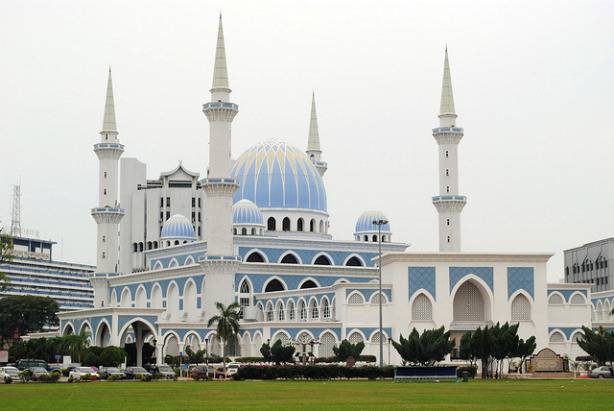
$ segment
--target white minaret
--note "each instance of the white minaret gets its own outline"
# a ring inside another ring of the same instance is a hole
[[[204,309],[207,316],[214,315],[214,303],[218,301],[226,304],[233,301],[234,278],[240,259],[235,253],[232,230],[232,208],[233,194],[239,185],[230,177],[231,161],[231,124],[238,111],[238,105],[230,102],[231,89],[229,88],[222,20],[220,15],[211,94],[211,102],[203,104],[203,111],[210,123],[209,152],[209,163],[208,176],[203,182],[206,205],[205,209],[204,238],[207,243],[206,255],[202,263],[205,269],[206,279],[206,293],[210,296],[215,296],[216,300],[205,296]]]
[[[106,298],[106,277],[116,275],[118,271],[118,226],[125,212],[119,207],[118,198],[118,166],[119,160],[124,150],[124,146],[119,143],[118,134],[116,125],[111,70],[109,69],[104,115],[101,136],[101,142],[94,145],[94,150],[99,160],[99,202],[98,207],[92,209],[91,214],[97,224],[97,269],[92,281],[95,291],[95,307],[103,306]]]
[[[322,150],[321,152],[316,108],[315,97],[315,92],[312,93],[311,114],[309,128],[308,143],[306,153],[313,163],[321,176],[323,176],[327,169],[327,163],[321,160]]]
[[[446,46],[445,54],[439,120],[440,118],[440,127],[433,129],[433,136],[439,145],[439,195],[431,198],[439,214],[439,251],[444,252],[461,252],[461,224],[460,215],[467,201],[466,196],[459,195],[458,186],[458,145],[463,136],[463,129],[456,126],[456,118],[450,72],[447,47]]]

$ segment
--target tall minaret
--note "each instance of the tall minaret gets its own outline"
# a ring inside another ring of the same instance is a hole
[[[207,249],[203,263],[207,278],[206,293],[215,298],[205,298],[204,308],[207,315],[213,315],[215,302],[228,303],[234,301],[233,295],[234,277],[240,260],[235,251],[232,232],[232,208],[233,194],[239,185],[230,177],[231,161],[231,124],[238,111],[238,105],[229,101],[231,91],[229,87],[222,20],[220,15],[211,94],[211,102],[203,104],[203,111],[210,123],[209,150],[209,167],[207,177],[203,183],[206,199],[204,232]]]
[[[439,120],[440,118],[440,127],[433,129],[433,136],[439,145],[439,195],[431,198],[439,214],[439,251],[444,252],[461,252],[461,224],[460,215],[467,201],[466,196],[458,194],[458,145],[463,136],[463,129],[456,126],[456,117],[448,57],[448,52],[446,46],[445,54]]]
[[[321,160],[322,150],[321,152],[316,107],[315,98],[315,94],[313,91],[312,95],[311,110],[311,114],[309,128],[308,143],[306,153],[313,163],[321,176],[323,176],[327,169],[327,163]]]

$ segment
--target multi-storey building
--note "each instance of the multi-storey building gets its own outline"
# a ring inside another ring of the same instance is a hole
[[[605,291],[614,289],[614,280],[612,272],[610,268],[611,264],[611,260],[614,256],[614,238],[608,238],[585,244],[581,246],[570,249],[564,251],[564,259],[565,281],[569,283],[577,283],[590,284],[593,292]]]

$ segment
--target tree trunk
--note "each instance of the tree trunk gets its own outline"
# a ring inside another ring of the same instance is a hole
[[[224,339],[220,337],[221,349],[221,353],[223,365],[223,374],[225,380],[226,378],[226,370],[225,353],[225,349]]]

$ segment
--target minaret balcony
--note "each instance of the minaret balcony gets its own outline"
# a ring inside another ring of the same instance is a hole
[[[231,195],[235,192],[239,185],[235,179],[229,178],[207,178],[202,181],[202,186],[205,191],[208,195]]]
[[[125,214],[125,210],[121,208],[117,207],[97,207],[91,209],[91,214],[97,224],[104,223],[118,224],[122,218]]]
[[[209,121],[232,121],[238,112],[238,105],[234,103],[228,102],[223,102],[211,102],[203,104],[203,112],[207,117]]]
[[[458,144],[462,138],[464,134],[463,128],[457,127],[440,127],[432,129],[432,133],[433,137],[437,140],[438,144]]]
[[[432,196],[432,203],[434,204],[438,211],[461,211],[467,203],[467,197],[462,195],[443,195],[439,196]]]
[[[94,145],[94,151],[99,158],[119,158],[124,151],[124,145],[119,143],[98,143]]]

